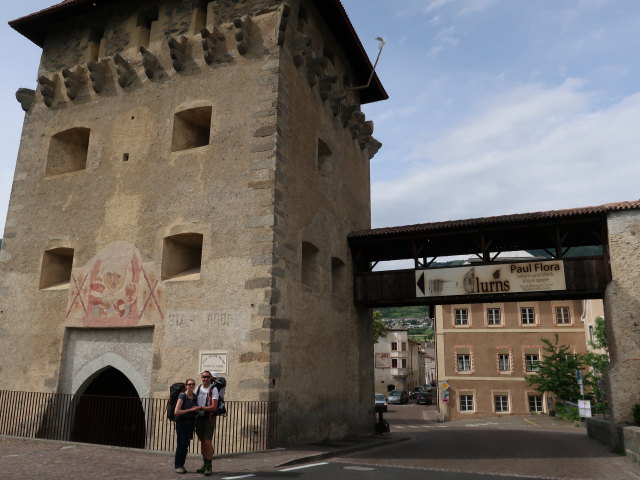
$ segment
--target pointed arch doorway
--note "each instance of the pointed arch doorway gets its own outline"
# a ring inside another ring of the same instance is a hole
[[[136,389],[130,380],[120,371],[114,367],[108,366],[89,378],[78,391],[79,395],[75,398],[74,418],[71,436],[71,441],[138,448],[145,448],[145,415],[141,400]]]

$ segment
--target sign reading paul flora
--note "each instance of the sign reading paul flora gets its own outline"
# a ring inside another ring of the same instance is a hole
[[[552,261],[537,261],[525,263],[498,264],[419,270],[415,272],[417,297],[427,297],[492,294],[501,293],[515,293],[539,291],[553,291],[566,289],[563,261],[558,260]]]

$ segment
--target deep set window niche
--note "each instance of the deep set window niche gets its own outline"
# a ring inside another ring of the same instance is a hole
[[[164,238],[163,246],[161,276],[162,280],[198,280],[200,277],[202,254],[203,235],[198,233],[183,233]]]
[[[73,248],[56,248],[44,251],[42,262],[39,289],[59,289],[68,288],[70,282],[73,262],[74,252]]]
[[[76,127],[57,133],[51,137],[46,162],[45,175],[49,176],[62,174],[86,169],[89,142],[90,138],[90,128]]]
[[[308,287],[313,289],[317,289],[319,282],[319,251],[317,247],[311,243],[306,241],[302,243],[302,254],[301,277],[302,283]]]
[[[174,117],[172,141],[172,152],[184,150],[204,146],[209,144],[210,138],[212,110],[211,106],[199,107],[184,110],[175,114]]]

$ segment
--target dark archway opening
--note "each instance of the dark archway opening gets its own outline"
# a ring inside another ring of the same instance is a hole
[[[141,401],[134,386],[128,378],[118,370],[112,367],[108,367],[96,376],[86,388],[83,395],[77,396],[75,400],[75,413],[71,437],[71,441],[138,448],[145,448],[145,416]]]

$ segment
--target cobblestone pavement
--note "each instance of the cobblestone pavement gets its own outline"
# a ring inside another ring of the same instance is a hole
[[[114,480],[118,479],[145,480],[183,479],[204,478],[193,472],[202,465],[201,457],[194,455],[187,457],[186,468],[190,473],[181,476],[173,472],[173,454],[132,449],[85,444],[4,437],[0,437],[0,480],[23,479],[72,480],[97,479]],[[253,471],[271,471],[280,465],[289,465],[328,458],[333,455],[405,440],[406,436],[384,436],[362,438],[349,441],[309,445],[292,449],[277,449],[264,452],[226,456],[214,459],[214,477],[238,475]]]

